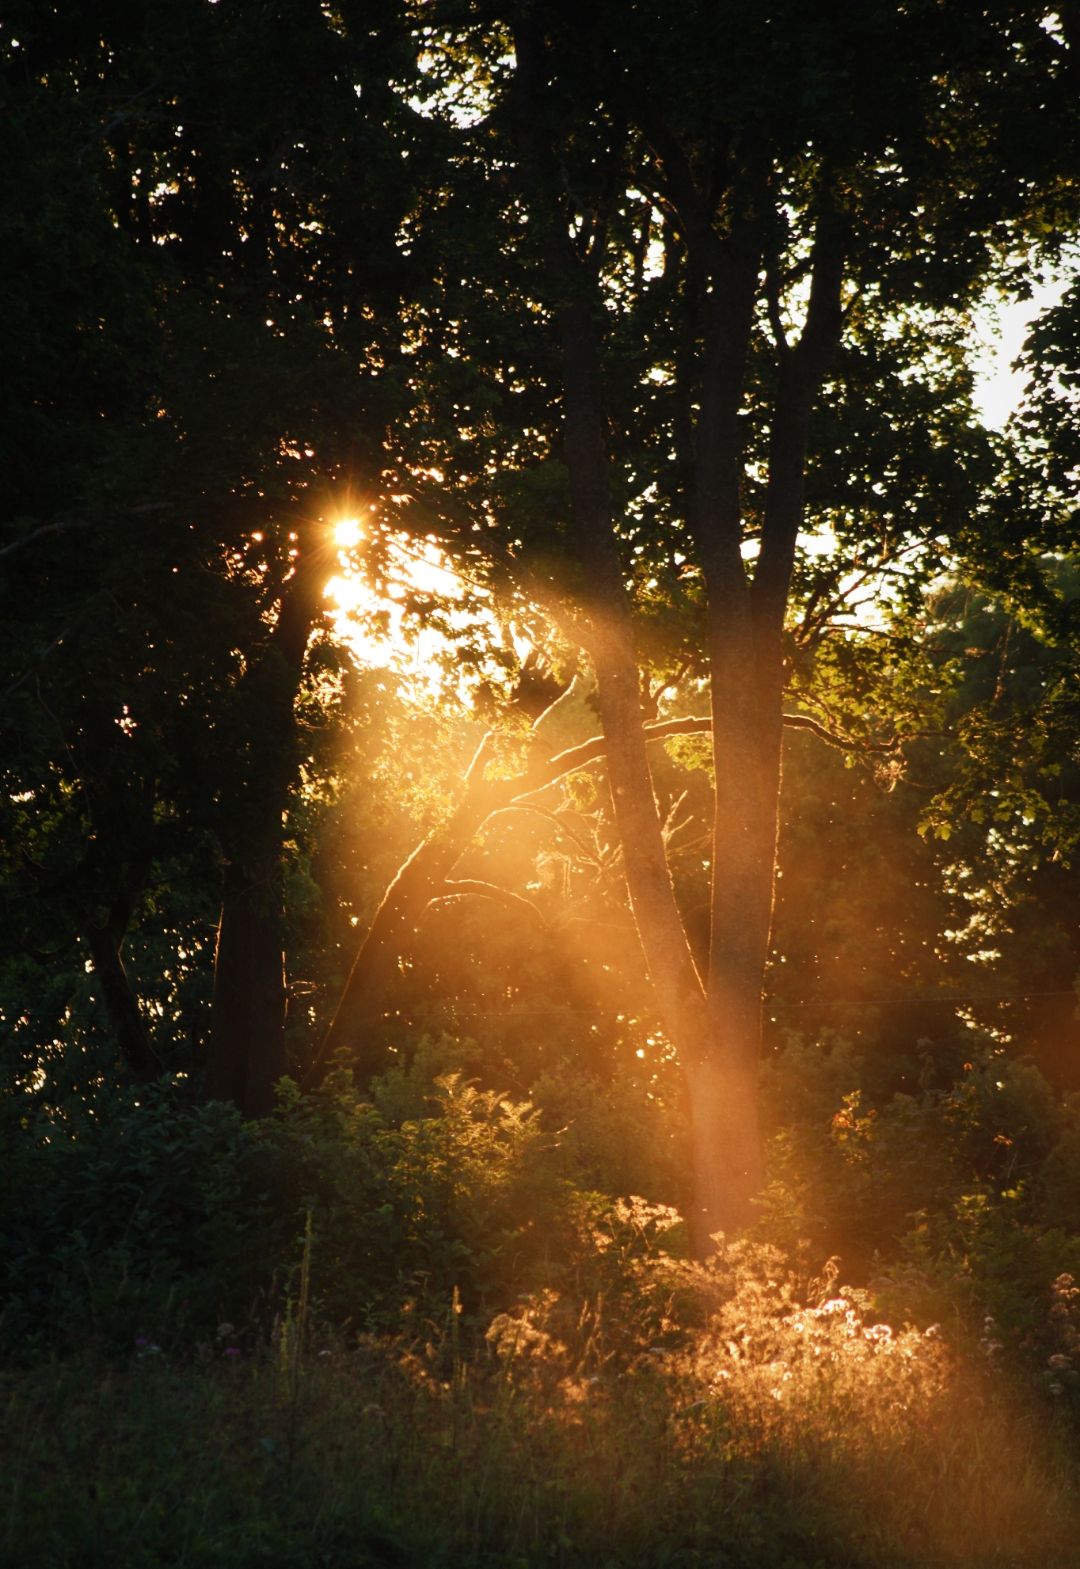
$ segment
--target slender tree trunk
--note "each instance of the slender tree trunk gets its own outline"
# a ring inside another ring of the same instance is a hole
[[[683,1065],[691,1107],[694,1190],[690,1220],[695,1249],[704,1254],[714,1231],[734,1229],[746,1220],[749,1197],[760,1184],[761,1161],[756,1088],[761,972],[757,974],[756,1013],[746,991],[752,983],[739,961],[709,990],[697,967],[675,896],[647,757],[630,602],[610,512],[611,475],[607,447],[607,411],[600,348],[604,314],[599,303],[595,265],[575,254],[567,239],[567,221],[548,119],[547,66],[535,13],[528,13],[517,30],[521,142],[544,230],[561,342],[565,398],[564,443],[570,488],[570,523],[583,574],[582,603],[592,628],[591,644],[616,823],[622,846],[630,904],[662,1021]],[[739,257],[738,280],[715,278],[703,402],[713,426],[723,413],[734,431],[756,271],[751,253]],[[739,622],[718,624],[746,648],[749,611],[739,540],[737,445],[719,448],[712,428],[704,434],[708,490],[725,504],[723,532],[713,531],[717,518],[709,515],[695,531],[704,557],[743,590]],[[687,227],[706,239],[707,218],[695,212]],[[748,858],[751,849],[736,826],[732,835]],[[771,885],[771,860],[762,873]]]
[[[764,269],[779,371],[770,419],[768,480],[758,564],[744,562],[742,419],[749,349],[775,210],[774,171],[768,138],[749,137],[704,167],[664,122],[648,95],[630,111],[653,148],[655,173],[686,253],[686,331],[678,352],[675,440],[689,527],[705,586],[715,785],[708,962],[703,973],[697,968],[674,894],[644,745],[631,601],[610,509],[609,411],[603,383],[602,345],[608,322],[601,296],[604,214],[584,230],[559,158],[563,130],[541,7],[522,7],[515,24],[518,136],[539,233],[543,236],[550,303],[560,330],[565,397],[564,442],[569,481],[571,530],[582,569],[582,605],[589,620],[613,801],[633,914],[661,1017],[683,1064],[690,1098],[695,1187],[690,1224],[697,1252],[707,1251],[710,1234],[746,1224],[763,1175],[758,1099],[763,981],[770,938],[780,777],[784,619],[801,521],[810,411],[841,329],[842,227],[833,206],[830,173],[822,168],[807,313],[797,342],[786,342],[774,271]],[[730,154],[722,192],[714,184]],[[578,244],[568,238],[577,219]]]
[[[704,1042],[700,1056],[690,1056],[684,1045],[683,1060],[690,1109],[693,1186],[688,1220],[693,1254],[704,1259],[712,1250],[712,1238],[719,1233],[733,1235],[754,1221],[754,1202],[763,1182],[763,1160],[759,1108],[759,1024],[750,1018],[740,1041],[730,1016],[723,1026],[723,1051],[712,1037]]]
[[[757,1102],[761,1052],[763,987],[771,930],[779,791],[780,710],[762,712],[754,672],[728,651],[712,650],[713,753],[715,782],[707,1004],[710,1021],[709,1061],[690,1073],[695,1168],[700,1182],[693,1228],[697,1252],[702,1251],[712,1230],[738,1231],[754,1219],[753,1200],[761,1186],[763,1155]],[[723,1098],[717,1095],[718,1083],[728,1086]]]
[[[434,829],[404,862],[389,885],[356,954],[344,988],[309,1077],[320,1075],[340,1053],[347,1053],[355,1070],[366,1081],[384,1065],[373,1036],[373,1026],[383,1004],[393,968],[408,948],[415,925],[429,903],[443,891],[448,876],[487,817],[511,799],[520,781],[486,781],[481,774],[487,746],[481,745],[467,775],[464,794],[447,822]]]
[[[113,1035],[125,1065],[133,1077],[140,1080],[149,1077],[154,1069],[155,1061],[145,1020],[123,963],[122,953],[129,915],[129,901],[125,898],[117,901],[105,922],[99,925],[90,922],[84,927],[82,935],[97,979],[101,988],[103,1002]]]
[[[715,902],[707,986],[698,970],[674,892],[649,765],[628,604],[606,508],[606,466],[602,454],[598,366],[588,358],[589,330],[584,311],[571,305],[563,314],[564,363],[566,368],[566,443],[578,547],[593,587],[594,659],[609,778],[633,915],[661,1017],[682,1064],[690,1104],[693,1183],[689,1220],[694,1253],[706,1257],[714,1234],[739,1231],[753,1218],[752,1200],[761,1188],[763,1165],[758,1105],[762,987],[771,903],[774,847],[767,828],[775,819],[776,780],[770,793],[753,734],[753,700],[737,683],[714,695],[712,725],[722,731],[714,745],[728,789],[716,798],[713,875],[725,891],[723,931],[717,930]],[[733,659],[726,645],[723,656],[741,673],[752,677],[753,659]],[[721,643],[732,640],[727,622],[721,622]]]
[[[753,1201],[762,1185],[763,1159],[758,1102],[763,980],[773,885],[773,844],[768,825],[774,821],[778,776],[772,786],[773,815],[743,775],[748,788],[722,821],[719,807],[713,853],[725,856],[718,866],[726,887],[724,928],[711,934],[712,959],[707,988],[702,984],[678,910],[664,851],[636,696],[629,700],[629,672],[620,683],[598,658],[597,671],[609,773],[633,914],[663,1024],[675,1047],[684,1072],[690,1109],[693,1186],[689,1220],[694,1253],[706,1257],[713,1234],[738,1232],[754,1219]],[[735,779],[751,748],[745,746],[724,763],[725,773]]]
[[[204,1086],[207,1098],[229,1100],[247,1116],[261,1116],[272,1108],[275,1083],[286,1070],[285,1028],[286,996],[281,880],[283,852],[281,818],[288,792],[268,791],[269,799],[240,803],[247,813],[245,842],[226,859],[214,960],[210,1037]],[[283,732],[279,737],[284,745],[291,737]]]
[[[689,1064],[695,1173],[694,1244],[705,1252],[712,1229],[736,1229],[752,1221],[763,1174],[759,1103],[763,986],[771,933],[781,781],[784,622],[803,507],[810,411],[841,329],[842,235],[826,201],[816,235],[807,318],[797,345],[777,344],[780,366],[771,424],[767,494],[761,552],[751,579],[741,559],[740,446],[738,416],[758,268],[758,249],[736,227],[726,254],[717,254],[715,235],[696,227],[718,287],[706,312],[702,405],[698,423],[691,523],[705,573],[715,788],[707,997],[711,1028],[706,1057]],[[697,194],[676,161],[686,204],[696,209]]]

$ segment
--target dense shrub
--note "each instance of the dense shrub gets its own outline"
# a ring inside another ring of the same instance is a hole
[[[420,1315],[456,1287],[471,1312],[497,1304],[531,1278],[558,1228],[564,1192],[549,1161],[550,1143],[533,1108],[481,1091],[450,1074],[434,1085],[425,1115],[396,1125],[341,1076],[316,1095],[302,1096],[286,1080],[273,1116],[247,1125],[222,1104],[195,1105],[171,1080],[19,1133],[0,1205],[0,1269],[5,1285],[0,1332],[9,1347],[53,1349],[91,1337],[107,1346],[130,1345],[135,1336],[178,1341],[207,1337],[221,1321],[245,1322],[256,1335],[270,1324],[296,1265],[307,1216],[312,1219],[321,1310],[328,1318],[368,1326],[396,1323],[403,1306]]]
[[[7,1346],[55,1350],[69,1341],[129,1345],[133,1337],[167,1326],[174,1335],[206,1326],[231,1305],[245,1302],[262,1278],[275,1224],[259,1174],[257,1129],[244,1126],[235,1110],[219,1103],[191,1104],[177,1083],[165,1081],[130,1095],[102,1096],[93,1109],[75,1103],[65,1115],[22,1128],[10,1142],[8,1177],[0,1198],[0,1277],[3,1281],[0,1331]]]
[[[835,1038],[821,1046],[794,1038],[768,1072],[769,1101],[774,1122],[770,1186],[764,1196],[758,1233],[810,1268],[826,1254],[838,1254],[846,1277],[871,1287],[882,1314],[894,1323],[944,1324],[953,1342],[1053,1396],[1062,1412],[1071,1409],[1074,1352],[1062,1345],[1060,1279],[1080,1278],[1080,1168],[1076,1108],[1058,1097],[1032,1063],[1011,1059],[994,1044],[974,1045],[956,1080],[941,1076],[928,1061],[919,1093],[893,1093],[875,1105],[863,1089],[861,1063],[844,1041]]]
[[[8,1181],[0,1194],[3,1345],[26,1365],[7,1371],[0,1431],[15,1456],[24,1429],[37,1436],[11,1470],[11,1551],[33,1539],[43,1565],[256,1563],[366,1566],[394,1562],[581,1566],[721,1562],[741,1569],[1060,1564],[1076,1520],[1075,1435],[1080,1424],[1080,1241],[1069,1199],[1078,1179],[1076,1110],[1052,1096],[1036,1071],[987,1048],[955,1081],[929,1073],[919,1091],[872,1098],[848,1046],[793,1041],[769,1070],[773,1170],[755,1240],[722,1240],[706,1265],[687,1259],[685,1226],[664,1192],[678,1182],[679,1108],[569,1071],[540,1082],[535,1106],[468,1082],[469,1044],[433,1037],[360,1096],[346,1073],[306,1096],[284,1080],[273,1116],[245,1124],[227,1106],[196,1104],[176,1079],[8,1129]],[[617,1191],[644,1174],[647,1196]]]

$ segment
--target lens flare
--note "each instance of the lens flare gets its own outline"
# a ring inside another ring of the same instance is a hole
[[[338,547],[344,549],[351,549],[358,545],[362,537],[362,528],[359,518],[350,517],[339,520],[334,526],[334,540]]]

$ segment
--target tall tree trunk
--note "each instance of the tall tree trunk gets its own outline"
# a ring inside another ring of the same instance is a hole
[[[592,588],[593,656],[615,819],[621,843],[631,907],[660,1015],[683,1067],[690,1108],[693,1181],[689,1221],[694,1252],[705,1257],[715,1233],[738,1231],[752,1218],[750,1203],[762,1184],[762,1162],[757,1087],[764,946],[758,920],[754,920],[754,940],[735,922],[730,922],[731,947],[712,940],[710,953],[722,952],[722,964],[711,964],[707,984],[697,968],[673,887],[649,764],[629,605],[609,519],[598,358],[586,309],[572,301],[561,313],[566,390],[566,446],[577,545]],[[734,811],[725,817],[717,804],[718,839],[729,840],[735,856],[713,861],[723,880],[732,872],[745,894],[767,912],[771,902],[773,858],[755,859],[761,836],[751,830],[759,813],[752,790],[728,804]],[[722,762],[727,776],[737,780],[749,759],[739,724],[732,725],[730,707],[714,701],[712,724],[723,723],[722,744],[735,748]]]
[[[264,1115],[273,1105],[274,1087],[287,1067],[285,1042],[286,996],[282,890],[284,847],[283,821],[299,764],[299,738],[295,707],[308,642],[319,611],[328,549],[318,541],[318,525],[308,522],[301,532],[301,554],[295,573],[284,586],[276,622],[262,651],[236,689],[236,726],[233,741],[241,756],[240,779],[222,810],[220,835],[225,856],[223,894],[215,954],[210,1038],[205,1081],[207,1097],[232,1100],[246,1116]]]
[[[596,221],[587,252],[568,240],[576,209],[565,188],[541,7],[522,11],[515,29],[521,156],[545,244],[552,307],[560,329],[565,397],[564,442],[570,489],[570,522],[582,573],[614,807],[632,910],[661,1017],[684,1067],[691,1110],[694,1186],[690,1220],[695,1250],[706,1253],[712,1233],[746,1225],[763,1176],[758,1097],[763,982],[770,937],[780,777],[784,619],[802,510],[809,413],[840,331],[841,232],[831,209],[828,171],[822,173],[820,214],[811,263],[811,290],[803,331],[794,346],[784,341],[779,306],[770,299],[780,371],[770,425],[769,475],[759,562],[752,575],[743,558],[741,410],[746,392],[746,368],[772,204],[772,168],[767,144],[741,146],[720,205],[674,136],[645,103],[643,125],[689,258],[686,337],[676,434],[690,529],[705,582],[715,784],[708,964],[699,973],[674,895],[644,742],[630,599],[610,510],[611,485],[601,347],[606,321],[599,288],[603,224]],[[700,387],[687,379],[698,340]]]
[[[689,1104],[693,1183],[688,1222],[692,1249],[696,1257],[706,1258],[712,1250],[712,1238],[719,1233],[730,1235],[741,1231],[755,1218],[754,1201],[761,1189],[764,1171],[759,1106],[759,995],[747,997],[753,1013],[740,1032],[729,1015],[723,1022],[722,1049],[712,1032],[694,1057],[690,1043],[680,1043]]]
[[[691,1110],[694,1187],[690,1220],[695,1249],[704,1254],[713,1233],[742,1225],[762,1173],[756,1089],[762,960],[755,982],[738,954],[714,978],[699,973],[676,899],[647,758],[631,606],[610,511],[611,476],[607,447],[607,412],[600,348],[604,317],[597,286],[599,256],[581,257],[570,243],[550,112],[545,47],[535,11],[522,18],[515,37],[521,95],[520,136],[545,238],[564,372],[564,446],[569,479],[571,529],[583,572],[583,607],[589,620],[611,790],[633,916],[662,1021],[684,1069]],[[706,571],[730,584],[723,618],[711,625],[749,655],[749,608],[739,535],[737,413],[757,262],[741,231],[722,278],[711,218],[695,195],[695,211],[687,216],[686,233],[706,248],[703,275],[710,283],[701,417],[710,428],[696,431],[704,478],[698,477],[698,515],[691,520]],[[741,697],[735,711],[719,709],[727,740],[740,741],[746,701]],[[732,841],[748,860],[753,849],[737,823],[730,826]],[[772,860],[758,872],[771,889]],[[728,875],[714,860],[713,876]]]
[[[754,1219],[753,1201],[761,1187],[763,1159],[757,1097],[761,1053],[763,986],[771,933],[780,782],[781,686],[762,679],[762,668],[780,670],[780,637],[772,647],[759,647],[751,637],[745,589],[734,606],[723,587],[710,596],[708,646],[714,778],[709,949],[706,983],[710,1032],[708,1061],[690,1072],[697,1201],[692,1225],[697,1251],[703,1251],[712,1230],[740,1230]]]
[[[286,1070],[285,1035],[286,997],[279,856],[271,856],[258,871],[249,866],[227,865],[215,952],[211,1044],[205,1087],[207,1098],[232,1101],[249,1118],[264,1115],[272,1109],[274,1086]]]
[[[243,838],[225,843],[226,857],[214,960],[210,1034],[204,1087],[207,1098],[233,1101],[247,1117],[262,1115],[273,1105],[273,1086],[286,1070],[286,1000],[282,890],[283,836],[280,822],[288,800],[288,787],[275,788],[277,781],[263,779],[258,799],[242,795],[231,809],[243,815]],[[270,733],[286,750],[294,740],[291,729],[283,724]]]

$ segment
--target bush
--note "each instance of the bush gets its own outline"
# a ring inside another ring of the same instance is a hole
[[[9,1179],[0,1202],[0,1275],[4,1280],[0,1333],[8,1346],[57,1350],[69,1342],[125,1346],[150,1330],[180,1334],[200,1331],[243,1304],[265,1272],[265,1237],[272,1219],[257,1177],[255,1128],[244,1126],[234,1109],[218,1103],[191,1105],[176,1082],[164,1081],[127,1096],[104,1097],[94,1109],[74,1107],[65,1115],[25,1128],[12,1143]]]
[[[316,1095],[303,1096],[286,1080],[273,1116],[247,1124],[223,1104],[193,1105],[173,1080],[20,1134],[0,1213],[0,1260],[5,1286],[0,1332],[7,1346],[31,1351],[93,1341],[118,1350],[138,1336],[176,1343],[206,1339],[223,1320],[246,1323],[252,1336],[267,1332],[295,1263],[308,1215],[313,1225],[322,1311],[336,1322],[383,1328],[398,1323],[404,1307],[417,1316],[441,1311],[454,1287],[471,1313],[488,1312],[529,1283],[565,1225],[565,1190],[551,1163],[552,1144],[531,1106],[473,1088],[453,1073],[437,1081],[425,1116],[394,1125],[341,1074]]]

